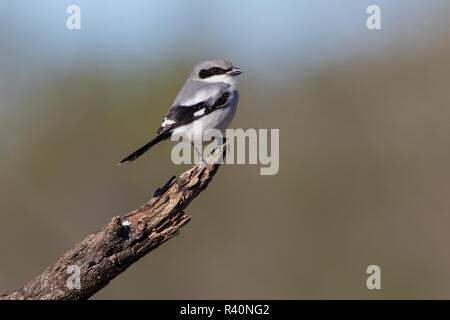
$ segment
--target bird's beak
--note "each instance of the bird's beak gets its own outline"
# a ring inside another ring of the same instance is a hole
[[[226,73],[231,76],[236,76],[242,73],[243,71],[242,69],[235,67],[233,67],[232,70],[231,70],[228,72]]]

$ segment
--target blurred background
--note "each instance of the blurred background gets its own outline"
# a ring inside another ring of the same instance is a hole
[[[117,162],[152,137],[195,63],[208,58],[224,58],[245,69],[238,82],[241,98],[232,128],[280,128],[280,171],[275,176],[260,176],[258,165],[223,165],[209,187],[186,210],[193,218],[179,235],[133,265],[92,298],[103,299],[303,299],[450,298],[450,124],[450,4],[446,1],[373,1],[168,1],[8,0],[0,4],[0,292],[17,289],[37,275],[79,241],[115,216],[124,214],[143,204],[173,175],[179,175],[190,166],[175,166],[170,160],[171,142],[163,143],[130,166],[118,167]],[[366,289],[366,267],[373,264],[381,266],[381,290]],[[81,7],[81,30],[66,29],[67,7],[73,3]],[[380,5],[382,30],[368,30],[366,8],[372,4]]]

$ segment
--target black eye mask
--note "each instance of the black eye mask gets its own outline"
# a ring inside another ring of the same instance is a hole
[[[216,75],[221,75],[231,71],[231,68],[227,69],[225,69],[218,67],[214,67],[207,69],[203,69],[199,72],[199,76],[202,80],[203,79]]]

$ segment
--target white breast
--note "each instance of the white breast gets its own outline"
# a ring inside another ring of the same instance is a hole
[[[173,134],[177,136],[182,136],[189,141],[194,143],[197,142],[197,143],[202,142],[203,138],[203,133],[210,129],[217,129],[224,132],[226,128],[230,125],[233,119],[236,112],[237,106],[236,104],[232,104],[224,108],[218,109],[214,111],[187,125],[178,127],[179,128],[174,129]]]

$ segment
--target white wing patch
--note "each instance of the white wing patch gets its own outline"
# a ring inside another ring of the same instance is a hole
[[[194,117],[196,117],[203,116],[205,113],[205,108],[202,109],[194,113]]]
[[[163,127],[164,127],[168,125],[174,124],[175,122],[175,121],[165,118],[164,119],[164,120],[161,125]]]

